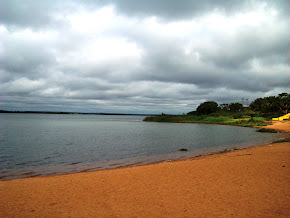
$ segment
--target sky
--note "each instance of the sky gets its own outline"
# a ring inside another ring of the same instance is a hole
[[[202,1],[184,0],[55,0],[0,0],[0,110],[12,110],[125,113],[150,114],[161,113],[180,114],[195,110],[200,103],[207,101],[215,101],[220,104],[225,103],[238,102],[242,103],[242,99],[248,99],[249,103],[259,97],[270,96],[289,91],[290,76],[289,71],[288,0],[206,0]]]

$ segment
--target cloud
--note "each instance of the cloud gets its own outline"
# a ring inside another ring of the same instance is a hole
[[[278,94],[282,92],[289,92],[289,78],[287,24],[288,15],[284,12],[285,1],[205,1],[201,3],[196,1],[149,1],[121,1],[117,0],[105,1],[26,1],[0,1],[0,108],[14,110],[42,110],[65,111],[143,113],[181,113],[193,110],[203,101],[214,100],[223,103],[239,101],[243,98],[253,100],[258,97]]]
[[[38,1],[28,0],[24,1],[18,0],[3,0],[0,4],[0,22],[5,24],[10,26],[8,27],[17,27],[17,26],[21,27],[25,26],[38,27],[42,27],[51,24],[53,21],[53,13],[57,8],[57,1],[52,1],[51,3],[48,1]]]
[[[219,11],[223,12],[227,14],[233,14],[240,11],[245,11],[250,9],[248,8],[254,8],[258,5],[261,5],[265,7],[269,5],[277,8],[283,16],[287,15],[287,10],[284,9],[287,7],[287,0],[273,0],[261,1],[247,0],[243,1],[235,0],[227,1],[229,0],[214,0],[216,1],[208,0],[199,1],[189,0],[176,1],[174,0],[161,0],[157,1],[153,0],[149,0],[145,1],[139,0],[132,1],[128,0],[113,0],[110,2],[114,3],[118,10],[123,13],[130,16],[156,16],[161,17],[167,20],[185,19],[189,19],[193,17],[203,16],[203,15],[212,11]]]

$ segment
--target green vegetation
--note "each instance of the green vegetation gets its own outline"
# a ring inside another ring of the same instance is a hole
[[[256,131],[256,132],[269,133],[276,133],[278,132],[274,129],[259,129],[257,130]]]
[[[283,139],[277,140],[271,143],[277,143],[290,142],[290,138],[285,138],[287,139]]]
[[[242,104],[238,103],[222,104],[218,105],[215,101],[209,101],[202,103],[197,107],[196,111],[192,111],[185,115],[167,115],[165,114],[147,117],[143,121],[160,122],[185,123],[197,123],[214,124],[218,124],[249,127],[258,126],[265,126],[271,123],[271,118],[276,117],[280,115],[289,111],[290,103],[290,95],[287,93],[282,93],[277,96],[273,96],[262,98],[257,99],[251,103],[251,108],[244,108]],[[271,130],[258,130],[261,131],[273,131]]]
[[[290,94],[286,93],[282,93],[277,96],[271,96],[263,98],[259,98],[252,102],[250,106],[251,106],[252,110],[262,113],[278,113],[281,115],[289,113],[290,105]]]
[[[209,102],[205,102],[201,104],[197,107],[197,110],[196,110],[198,114],[210,114],[218,111],[219,109],[218,104],[216,102],[212,101],[207,101]]]
[[[242,118],[234,118],[234,114],[231,116],[223,116],[201,115],[160,115],[147,117],[143,120],[145,121],[156,122],[161,122],[182,123],[194,123],[215,124],[221,124],[225,125],[242,126],[247,127],[260,126],[264,126],[271,122],[262,117],[250,117],[246,116]]]

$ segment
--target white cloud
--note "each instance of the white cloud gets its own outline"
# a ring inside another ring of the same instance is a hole
[[[168,5],[175,6],[176,11],[172,12],[171,7],[149,1],[143,8],[134,3],[129,3],[125,0],[121,6],[118,0],[111,1],[110,4],[73,1],[68,0],[62,3],[54,3],[45,10],[41,3],[34,4],[31,9],[39,8],[44,14],[31,11],[26,7],[22,10],[15,4],[15,10],[20,10],[17,15],[11,12],[0,15],[4,18],[0,22],[0,82],[2,107],[13,109],[16,104],[10,103],[21,98],[21,108],[32,104],[41,109],[49,104],[53,110],[72,110],[122,112],[163,112],[170,113],[187,112],[194,109],[201,102],[207,100],[215,100],[220,103],[239,100],[243,97],[253,99],[267,93],[276,94],[289,88],[287,49],[288,40],[287,20],[280,5],[261,0],[257,1],[234,1],[230,5],[227,0],[210,4],[209,0],[199,4],[189,1],[187,6],[169,0]],[[23,22],[19,18],[25,15]]]
[[[70,15],[68,18],[70,24],[72,29],[72,31],[77,32],[81,34],[93,34],[95,35],[100,34],[109,29],[117,22],[117,17],[112,6],[107,6],[97,10],[88,12],[89,11],[81,11],[77,13]]]
[[[6,92],[11,93],[15,93],[22,94],[20,93],[26,94],[32,92],[41,88],[44,87],[45,83],[45,81],[41,80],[32,80],[25,78],[20,78],[13,81],[11,81],[7,83],[2,84],[1,90],[3,90]]]

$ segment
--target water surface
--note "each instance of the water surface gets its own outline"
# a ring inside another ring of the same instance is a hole
[[[111,168],[149,163],[191,157],[225,149],[242,148],[267,143],[279,137],[280,134],[258,133],[252,128],[237,127],[217,125],[197,124],[157,123],[143,122],[143,116],[91,115],[49,114],[0,114],[0,179],[7,179],[27,177],[42,175],[50,175]],[[179,148],[187,148],[189,152],[179,152]]]

